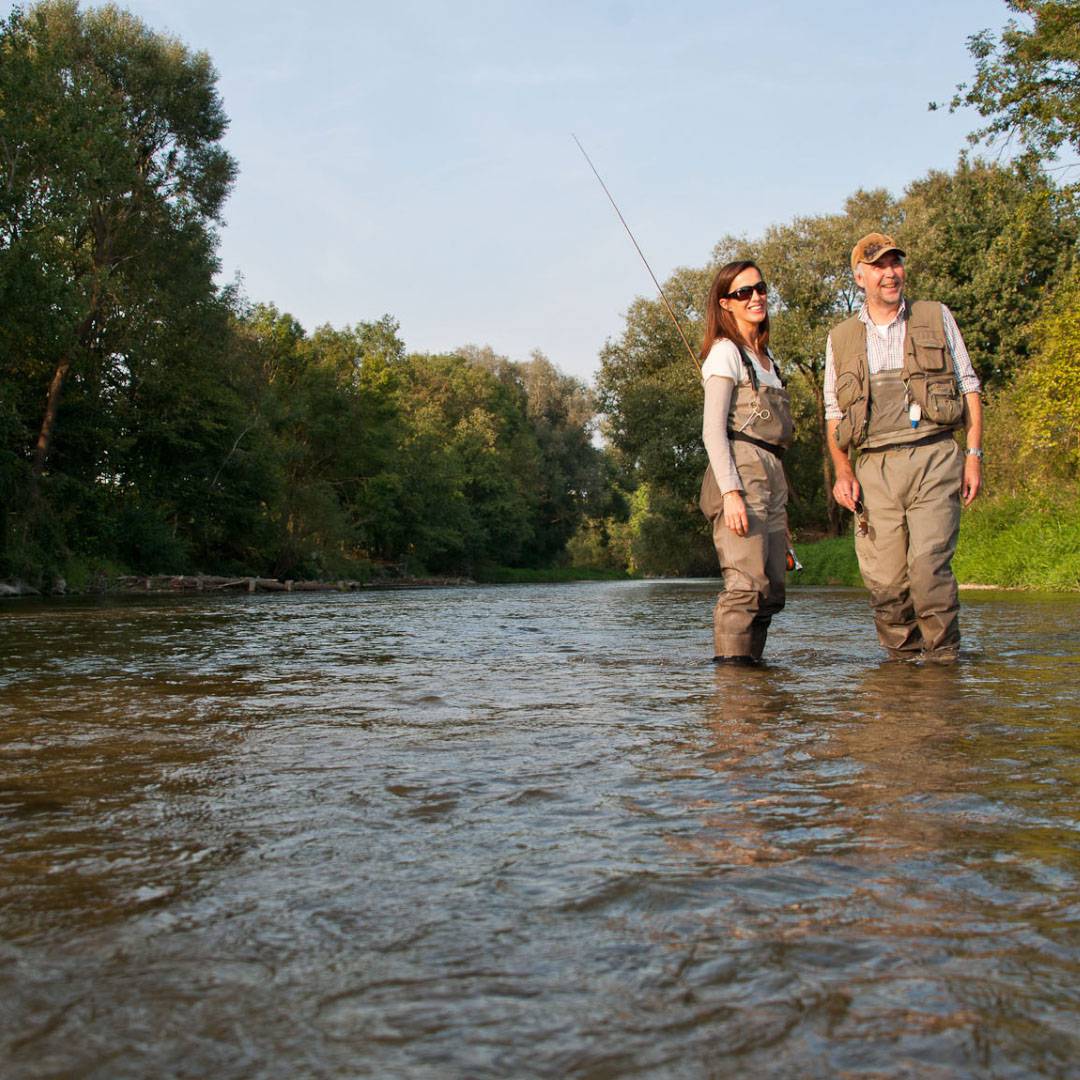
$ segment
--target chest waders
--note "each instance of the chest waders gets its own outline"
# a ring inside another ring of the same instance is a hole
[[[945,334],[941,304],[915,301],[907,306],[903,368],[870,375],[867,357],[866,334],[874,332],[857,318],[847,320],[831,332],[838,405],[844,414],[835,431],[840,449],[857,448],[860,452],[855,466],[868,526],[865,535],[856,535],[856,553],[870,599],[880,644],[896,659],[911,659],[924,654],[935,660],[954,659],[959,642],[959,595],[950,564],[958,539],[963,459],[953,433],[963,420],[963,404]]]
[[[739,349],[747,379],[736,384],[727,421],[727,434],[743,491],[748,521],[747,536],[738,536],[724,524],[723,496],[709,466],[702,481],[699,506],[712,525],[713,539],[725,583],[714,610],[714,657],[760,660],[772,617],[784,607],[787,535],[786,505],[788,489],[782,463],[783,453],[791,444],[794,431],[787,389],[761,385],[749,356]]]

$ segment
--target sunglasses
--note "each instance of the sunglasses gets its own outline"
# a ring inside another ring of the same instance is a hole
[[[744,303],[750,300],[751,296],[756,292],[758,295],[763,297],[767,295],[768,289],[767,283],[763,280],[751,285],[746,285],[730,293],[724,295],[721,299],[733,299]]]
[[[860,498],[854,503],[857,526],[857,532],[859,536],[867,536],[869,527],[868,515]]]

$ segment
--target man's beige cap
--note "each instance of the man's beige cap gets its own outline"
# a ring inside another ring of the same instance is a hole
[[[891,236],[878,232],[872,232],[862,237],[853,248],[851,255],[851,265],[853,273],[860,262],[873,263],[887,253],[893,251],[904,258],[905,252],[898,247]]]

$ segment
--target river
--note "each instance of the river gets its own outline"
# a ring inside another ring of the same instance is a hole
[[[0,604],[0,1074],[7,1078],[345,1078],[1080,1077],[1080,597],[963,592],[964,658],[952,668],[882,664],[863,593],[853,590],[794,590],[759,670],[717,669],[708,662],[714,581],[418,589],[355,593],[9,602]]]

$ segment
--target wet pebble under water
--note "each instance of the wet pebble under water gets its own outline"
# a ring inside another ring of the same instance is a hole
[[[965,657],[953,668],[882,665],[862,592],[797,590],[777,623],[762,669],[715,669],[707,661],[714,582],[648,582],[110,602],[7,603],[0,608],[0,1068],[5,1077],[799,1077],[1079,1077],[1080,921],[1080,598],[965,593]]]

